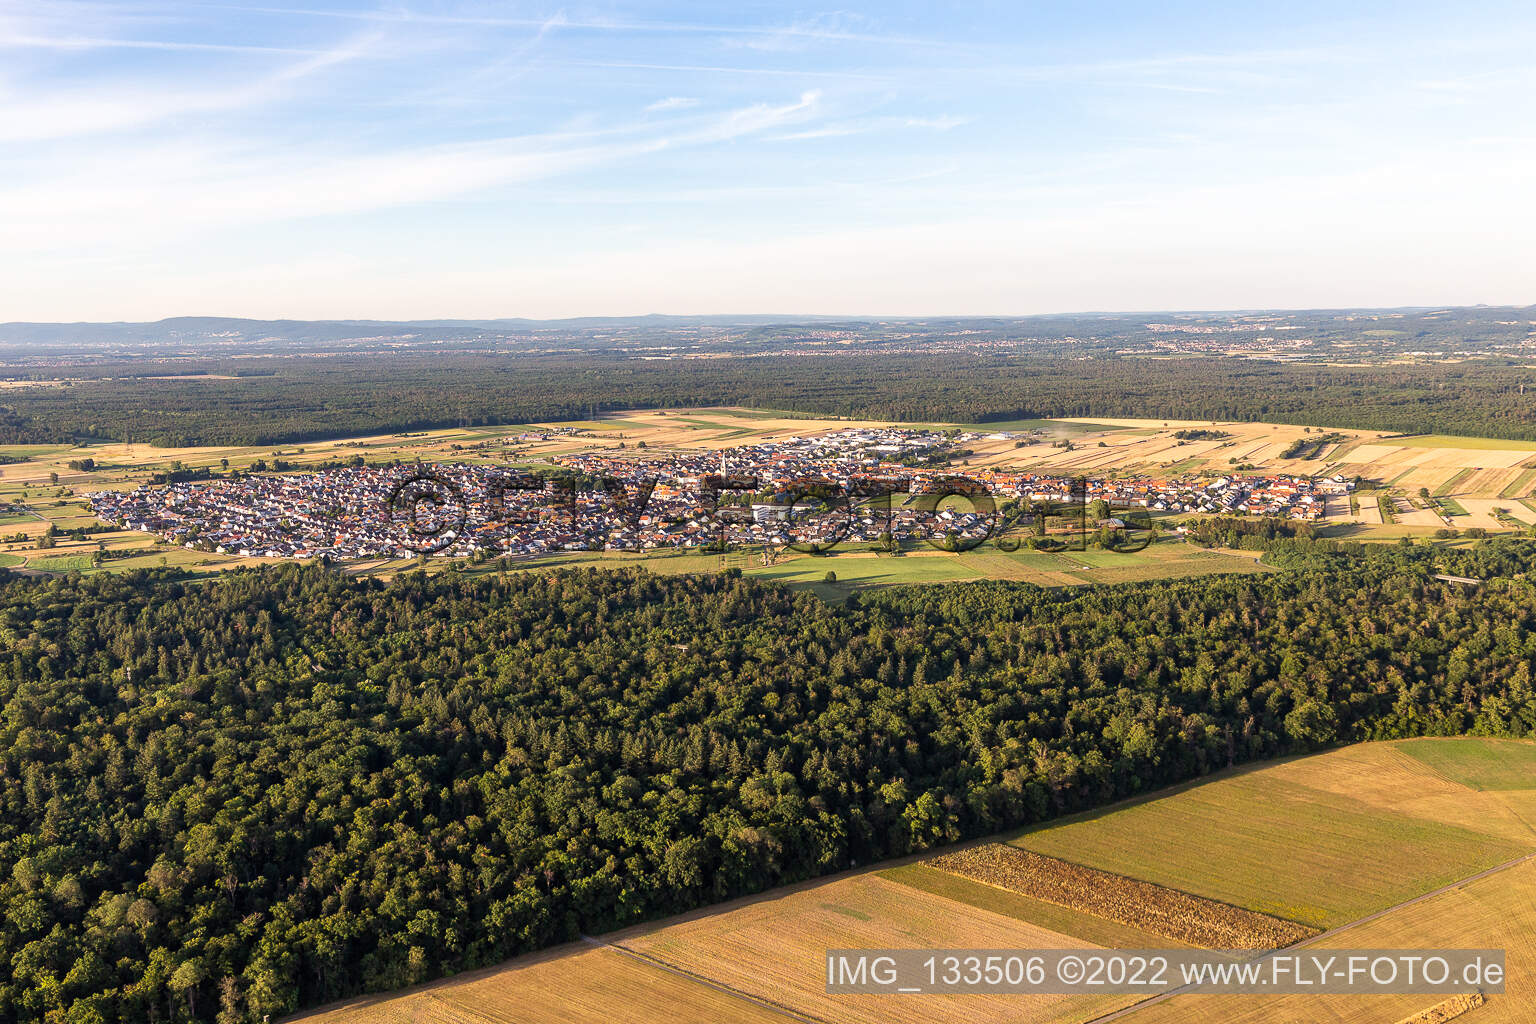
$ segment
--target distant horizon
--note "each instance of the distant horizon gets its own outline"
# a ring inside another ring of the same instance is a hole
[[[36,320],[0,320],[0,327],[42,326],[47,327],[153,325],[178,321],[217,320],[263,323],[403,324],[512,322],[556,324],[577,321],[606,320],[614,321],[659,319],[735,321],[758,320],[821,320],[871,322],[886,320],[1017,320],[1090,317],[1194,316],[1223,316],[1355,312],[1416,312],[1428,310],[1536,310],[1536,301],[1521,303],[1425,303],[1386,305],[1264,306],[1221,308],[1176,308],[1064,310],[1029,313],[873,313],[851,314],[805,312],[697,313],[652,312],[648,313],[588,314],[544,317],[513,315],[470,316],[459,315],[396,317],[340,316],[250,316],[230,314],[178,314],[146,319]]]

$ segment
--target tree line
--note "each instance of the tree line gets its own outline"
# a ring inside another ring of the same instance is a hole
[[[887,421],[993,423],[1022,419],[1101,416],[1277,422],[1405,433],[1432,432],[1536,440],[1536,369],[1487,359],[1457,364],[1340,366],[1287,364],[1228,358],[1062,358],[898,353],[839,357],[774,356],[689,360],[637,360],[602,354],[587,357],[463,355],[307,358],[241,362],[193,361],[181,369],[227,375],[241,369],[245,378],[181,376],[162,380],[115,379],[113,367],[49,367],[48,378],[78,374],[87,380],[10,389],[0,402],[0,443],[52,443],[82,440],[128,440],[162,446],[279,444],[376,433],[582,419],[623,409],[731,405]],[[169,373],[181,364],[169,362],[159,370]]]

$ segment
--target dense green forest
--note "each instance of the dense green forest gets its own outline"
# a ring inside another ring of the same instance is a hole
[[[1536,440],[1536,369],[1490,361],[1427,365],[1332,366],[1218,358],[1092,359],[986,357],[962,353],[951,356],[909,355],[747,358],[653,361],[596,356],[581,359],[468,355],[217,360],[156,363],[155,372],[240,374],[231,378],[121,379],[105,375],[146,373],[142,364],[90,368],[74,383],[8,389],[0,398],[0,443],[32,443],[124,438],[158,445],[286,443],[368,433],[585,418],[609,410],[728,404],[885,420],[979,422],[1066,416],[1123,416],[1276,422],[1400,432],[1432,432]],[[43,379],[71,374],[67,366],[32,373]]]
[[[145,574],[6,580],[0,590],[0,1019],[24,1021],[253,1021],[362,991],[394,988],[604,929],[843,868],[1033,822],[1248,760],[1363,738],[1467,732],[1524,736],[1536,731],[1536,591],[1521,579],[1467,589],[1428,578],[1436,557],[1523,573],[1532,547],[1494,542],[1464,553],[1381,547],[1364,554],[1276,536],[1261,541],[1291,548],[1290,569],[1260,576],[1220,577],[1058,593],[1001,582],[895,589],[832,607],[810,595],[729,575],[682,577],[590,570],[479,576],[407,574],[387,583],[294,566],[237,572],[209,584]]]

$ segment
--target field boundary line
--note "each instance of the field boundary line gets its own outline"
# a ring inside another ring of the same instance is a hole
[[[485,1024],[496,1024],[497,1019],[483,1012],[450,1001],[434,990],[428,989],[423,994],[433,1003],[440,1007],[451,1016],[461,1019],[466,1015]]]
[[[1328,938],[1443,894],[1477,882],[1536,858],[1536,850],[1404,901],[1325,931],[1283,948],[1287,950],[1305,948]],[[1088,1020],[1082,1024],[1107,1024],[1186,992],[1195,986],[1183,985],[1108,1013]],[[1262,962],[1275,954],[1257,958],[1257,962]]]
[[[1518,821],[1521,822],[1536,835],[1536,823],[1526,819],[1515,806],[1501,799],[1500,801]],[[1498,791],[1487,791],[1496,796]]]
[[[727,995],[755,1005],[804,1024],[833,1024],[830,1021],[749,993],[672,964],[657,957],[621,945],[582,934],[580,940],[595,947],[610,949],[622,955],[677,976],[685,978]]]

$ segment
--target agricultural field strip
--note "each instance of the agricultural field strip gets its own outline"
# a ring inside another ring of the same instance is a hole
[[[1454,996],[1422,1011],[1400,1020],[1397,1024],[1442,1024],[1484,1004],[1486,1000],[1481,991],[1471,994]]]
[[[1308,937],[1284,948],[1301,949],[1316,945],[1355,928],[1508,870],[1536,858],[1536,850],[1511,860],[1349,922]],[[1087,1020],[1082,1024],[1107,1024],[1189,991],[1194,986],[1180,986],[1127,1007]],[[1262,962],[1270,956],[1260,956],[1257,961]]]
[[[993,842],[928,860],[929,866],[1008,891],[1017,892],[1079,912],[1153,931],[1172,939],[1211,949],[1269,949],[1287,946],[1318,933],[1318,929],[1171,888]]]
[[[611,950],[648,966],[694,982],[804,1024],[833,1024],[823,1018],[812,1015],[732,987],[681,967],[676,966],[649,954],[635,950],[621,944],[609,942],[582,934],[582,941],[597,947]]]
[[[1104,948],[1160,948],[1181,946],[1185,944],[1150,930],[1102,918],[1086,912],[1065,907],[934,868],[921,860],[878,871],[879,877],[980,910],[1004,915]]]
[[[1444,497],[1455,493],[1457,487],[1473,475],[1475,471],[1469,468],[1465,468],[1458,471],[1451,477],[1443,481],[1432,493],[1434,497]]]
[[[1501,491],[1498,497],[1503,498],[1514,498],[1523,497],[1529,494],[1531,485],[1536,478],[1536,468],[1527,468]]]

